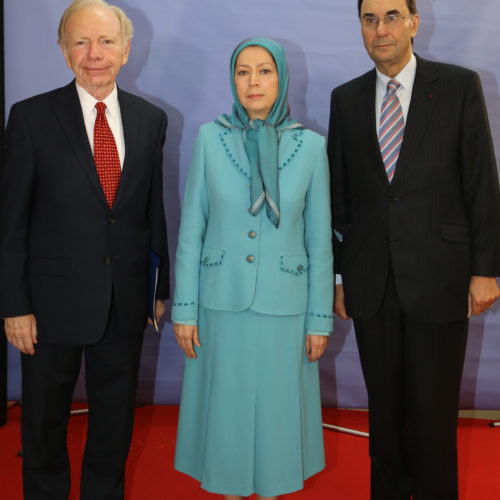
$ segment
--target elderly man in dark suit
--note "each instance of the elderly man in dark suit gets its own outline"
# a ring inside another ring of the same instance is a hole
[[[413,54],[412,41],[420,24],[414,0],[357,0],[364,46],[377,68],[332,91],[329,151],[333,181],[333,205],[337,280],[335,310],[341,318],[353,317],[364,377],[368,389],[370,420],[371,499],[458,499],[456,441],[456,425],[460,383],[465,352],[469,317],[487,310],[500,295],[495,276],[500,276],[500,194],[491,136],[479,78],[474,72],[459,67],[426,61]]]
[[[24,495],[26,499],[67,499],[71,482],[65,438],[71,400],[83,352],[89,408],[88,436],[83,460],[80,499],[123,499],[125,464],[131,438],[139,359],[148,310],[148,258],[151,250],[161,258],[156,306],[156,320],[165,311],[162,300],[168,296],[168,256],[162,194],[162,152],[167,122],[164,112],[140,98],[118,89],[114,80],[128,59],[133,29],[123,11],[100,0],[74,0],[62,16],[58,39],[68,66],[75,73],[75,81],[64,87],[23,101],[12,106],[6,134],[5,161],[0,177],[0,308],[8,340],[22,352],[23,398],[22,426]]]

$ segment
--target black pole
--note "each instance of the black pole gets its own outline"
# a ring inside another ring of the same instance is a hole
[[[0,427],[6,423],[7,413],[7,344],[5,335],[3,329],[3,320],[0,320],[1,324],[0,333]],[[3,0],[0,0],[0,39],[2,50],[0,50],[0,149],[0,157],[3,163],[4,125],[5,127],[5,99],[4,86],[5,82],[4,77],[4,17]]]

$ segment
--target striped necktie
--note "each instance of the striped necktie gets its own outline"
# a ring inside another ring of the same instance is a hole
[[[392,182],[403,138],[405,125],[403,111],[398,97],[396,93],[401,84],[395,80],[390,80],[387,85],[387,90],[382,103],[379,131],[379,140],[380,148],[387,175],[389,182]]]
[[[105,112],[106,108],[106,104],[102,102],[97,102],[95,106],[97,110],[97,115],[94,127],[94,159],[99,179],[106,199],[110,208],[112,209],[121,174],[121,169],[120,160],[115,140],[112,132],[107,121]]]

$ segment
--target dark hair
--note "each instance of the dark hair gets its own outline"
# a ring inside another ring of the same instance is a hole
[[[410,14],[417,14],[416,1],[417,0],[406,0],[407,6],[409,10]],[[363,0],[358,0],[358,16],[360,16],[361,11],[361,7]]]

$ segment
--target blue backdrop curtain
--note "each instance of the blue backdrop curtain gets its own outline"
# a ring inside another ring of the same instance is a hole
[[[2,325],[0,328],[0,426],[4,425],[6,420],[7,379],[7,354],[6,341],[3,329],[3,321],[1,321]],[[0,145],[3,145],[5,105],[4,92],[4,53],[3,49],[4,45],[3,18],[3,0],[0,0],[0,41],[2,49],[0,52]],[[1,156],[3,162],[3,146]]]
[[[288,56],[290,71],[290,102],[293,118],[324,136],[328,131],[330,89],[373,68],[361,40],[356,0],[333,2],[329,0],[258,0],[248,3],[231,0],[172,0],[163,2],[156,0],[110,0],[126,11],[134,23],[135,32],[129,61],[120,73],[118,83],[122,88],[145,98],[165,110],[170,118],[165,149],[164,184],[170,251],[174,257],[183,189],[196,133],[200,125],[231,109],[232,100],[228,75],[228,61],[233,48],[242,40],[251,36],[269,36],[283,44]],[[465,0],[445,1],[417,0],[421,23],[415,42],[415,51],[422,57],[466,66],[478,71],[483,84],[498,161],[500,153],[500,70],[498,47],[500,0]],[[9,0],[4,2],[5,20],[5,100],[7,113],[14,102],[65,85],[73,78],[56,43],[58,22],[70,0]],[[489,312],[472,319],[462,387],[461,404],[463,408],[500,409],[500,300]],[[351,322],[338,320],[326,354],[320,362],[323,403],[327,406],[366,407],[367,399]],[[164,321],[159,335],[148,327],[146,332],[140,370],[139,399],[145,402],[176,404],[179,400],[182,374],[183,356],[175,341],[170,322]],[[12,346],[8,346],[8,400],[17,400],[21,397],[20,355]],[[75,399],[85,399],[84,382],[78,382]]]

